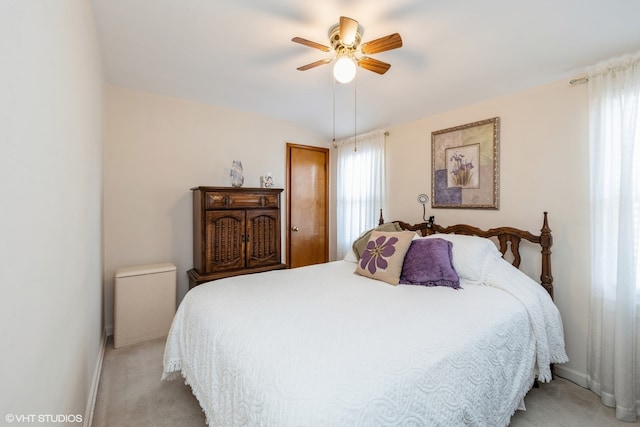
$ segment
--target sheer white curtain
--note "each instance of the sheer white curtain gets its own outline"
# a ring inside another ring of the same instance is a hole
[[[616,409],[616,418],[626,421],[635,421],[640,405],[640,356],[638,334],[640,330],[637,313],[638,295],[640,288],[639,264],[640,222],[640,55],[622,57],[597,66],[589,72],[590,158],[591,249],[592,271],[590,319],[588,346],[588,386],[601,397],[603,403]]]
[[[375,227],[378,222],[380,209],[386,212],[385,200],[385,136],[383,130],[378,130],[362,135],[358,135],[354,145],[354,138],[337,141],[337,257],[342,259],[355,239],[365,230]],[[358,150],[353,150],[356,145]]]

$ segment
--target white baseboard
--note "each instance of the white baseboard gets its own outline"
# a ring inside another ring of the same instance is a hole
[[[575,370],[558,365],[554,365],[554,373],[558,376],[566,379],[576,384],[585,388],[588,388],[587,383],[587,379],[586,374]]]
[[[99,350],[91,386],[89,398],[86,406],[83,427],[91,427],[92,423],[99,385],[100,378],[104,356],[106,348],[107,337],[108,335],[105,329],[102,334]]]

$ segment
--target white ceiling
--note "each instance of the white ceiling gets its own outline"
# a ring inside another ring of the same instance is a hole
[[[329,45],[327,31],[343,15],[358,20],[364,29],[363,42],[397,32],[401,34],[404,44],[402,48],[371,56],[393,65],[383,76],[359,68],[354,92],[354,84],[336,86],[336,137],[353,136],[354,128],[358,133],[404,123],[512,92],[577,75],[587,67],[609,58],[640,50],[640,1],[636,0],[325,0],[308,1],[295,0],[91,0],[101,47],[106,77],[109,83],[269,116],[297,123],[329,141],[333,135],[333,101],[332,64],[301,72],[297,67],[331,55],[290,41],[296,36]]]

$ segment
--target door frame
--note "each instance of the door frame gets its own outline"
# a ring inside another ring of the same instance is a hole
[[[291,149],[294,148],[321,152],[325,153],[325,172],[326,176],[324,192],[325,202],[325,210],[324,214],[325,226],[325,259],[329,261],[329,201],[330,165],[330,149],[325,147],[320,147],[297,144],[286,142],[286,206],[287,210],[286,215],[286,263],[289,269],[291,265],[291,187]]]

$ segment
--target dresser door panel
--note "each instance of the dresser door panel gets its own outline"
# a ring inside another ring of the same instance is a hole
[[[241,210],[231,210],[227,211],[207,211],[205,223],[205,266],[206,272],[223,271],[244,268],[245,264],[245,211]]]
[[[246,247],[247,255],[247,268],[280,263],[281,258],[280,253],[280,227],[278,210],[274,209],[261,209],[257,210],[247,210],[247,243]]]

